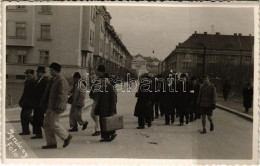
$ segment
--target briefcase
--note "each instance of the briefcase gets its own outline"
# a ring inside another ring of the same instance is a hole
[[[124,128],[123,120],[123,116],[121,115],[115,114],[115,115],[108,117],[103,117],[102,122],[102,128],[103,130],[108,132],[110,131],[122,129]]]

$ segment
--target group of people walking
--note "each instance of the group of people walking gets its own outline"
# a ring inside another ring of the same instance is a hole
[[[146,123],[150,127],[154,119],[159,117],[159,109],[161,116],[165,116],[165,125],[169,125],[175,122],[175,117],[179,119],[179,126],[184,126],[184,117],[186,125],[187,124],[201,118],[202,116],[202,123],[203,129],[200,134],[206,134],[206,115],[210,123],[210,131],[214,131],[214,124],[212,118],[212,113],[216,106],[216,90],[215,86],[210,83],[208,76],[203,76],[203,84],[201,85],[197,82],[197,78],[193,77],[188,82],[186,74],[181,74],[180,79],[176,80],[177,77],[173,78],[173,74],[172,73],[165,77],[159,75],[155,78],[150,77],[148,74],[144,74],[140,79],[140,85],[136,96],[138,99],[136,105],[134,114],[138,119],[138,125],[137,129],[144,129]]]
[[[33,126],[33,134],[36,134],[30,138],[33,139],[39,139],[43,138],[42,127],[46,137],[47,145],[41,147],[45,149],[57,148],[56,136],[60,137],[64,142],[63,147],[65,147],[69,145],[72,138],[72,135],[68,133],[78,131],[78,124],[82,126],[82,130],[87,129],[88,122],[83,120],[82,115],[82,110],[85,104],[86,91],[83,91],[78,87],[81,76],[79,72],[73,74],[74,83],[71,90],[69,92],[69,85],[66,79],[60,74],[61,70],[61,65],[57,63],[52,63],[49,67],[51,77],[46,76],[45,67],[39,66],[37,70],[37,79],[34,78],[34,70],[30,69],[25,70],[26,78],[23,92],[19,104],[22,109],[21,112],[21,120],[22,132],[18,135],[30,135],[29,123]],[[109,82],[105,84],[105,79],[108,80],[109,76],[105,71],[105,67],[101,64],[97,70],[97,74],[101,82],[99,89],[106,89],[106,91],[96,91],[95,88],[91,89],[90,96],[94,101],[92,107],[91,116],[95,123],[95,131],[91,136],[96,136],[101,135],[101,142],[108,142],[113,140],[117,135],[115,131],[104,131],[103,128],[104,123],[102,123],[104,117],[108,117],[116,114],[117,95],[113,84]],[[69,123],[71,128],[67,131],[61,124],[59,120],[61,115],[67,108],[67,103],[71,104]],[[84,86],[83,89],[87,86],[85,82],[81,82],[80,86]]]

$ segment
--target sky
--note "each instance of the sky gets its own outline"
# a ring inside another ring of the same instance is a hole
[[[244,35],[254,34],[254,15],[253,8],[236,8],[196,7],[145,7],[140,7],[122,6],[118,7],[114,6],[107,6],[107,11],[112,15],[111,24],[115,29],[115,30],[121,37],[121,39],[131,55],[135,55],[139,53],[145,56],[157,57],[162,60],[170,54],[178,44],[183,42],[196,31],[198,33],[202,33],[206,32],[210,34],[218,32],[221,34],[233,35],[235,33],[240,33]]]

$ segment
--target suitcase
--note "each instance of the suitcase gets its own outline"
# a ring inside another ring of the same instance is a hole
[[[124,127],[123,120],[123,116],[121,115],[115,114],[115,115],[108,117],[103,117],[102,122],[102,129],[107,132],[115,130],[123,129]]]

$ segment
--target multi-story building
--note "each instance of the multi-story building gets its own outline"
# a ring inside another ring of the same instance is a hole
[[[74,72],[78,71],[82,74],[90,73],[95,70],[98,64],[105,64],[109,71],[119,71],[114,69],[120,69],[120,71],[131,71],[131,65],[126,65],[126,61],[131,62],[129,61],[132,57],[110,24],[111,15],[106,10],[105,6],[18,6],[8,6],[6,10],[7,25],[6,46],[7,78],[24,79],[24,70],[30,68],[35,70],[40,65],[48,67],[49,63],[56,62],[62,64],[62,74],[68,77],[72,76]]]
[[[204,34],[199,34],[196,32],[181,44],[180,42],[173,51],[164,59],[160,65],[160,72],[168,72],[171,70],[178,73],[192,73],[196,68],[201,74],[204,66],[204,59],[206,66],[211,67],[209,66],[225,65],[234,66],[249,65],[253,65],[253,49],[254,37],[250,34],[247,36],[243,36],[242,34],[224,35],[219,34],[221,33],[211,34],[207,34],[205,31]]]

